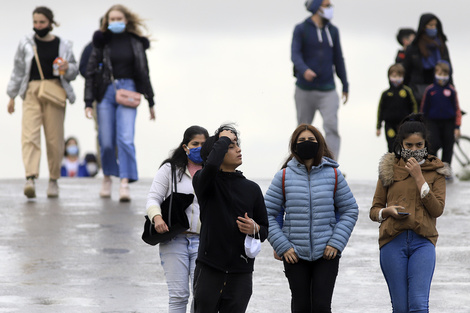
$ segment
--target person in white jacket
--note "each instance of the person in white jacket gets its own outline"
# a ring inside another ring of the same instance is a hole
[[[172,180],[172,168],[176,169],[173,173],[176,177],[177,193],[194,194],[192,178],[196,172],[202,168],[202,159],[200,155],[200,151],[203,144],[209,136],[205,128],[198,126],[190,126],[184,133],[183,139],[179,146],[174,150],[169,158],[163,162],[156,174],[147,197],[147,214],[159,234],[169,231],[168,226],[162,217],[161,204],[171,193]],[[167,282],[169,297],[169,313],[185,313],[194,277],[195,261],[198,253],[200,228],[199,205],[195,196],[194,201],[186,210],[190,228],[169,241],[160,243],[160,257]],[[191,304],[191,312],[194,312],[193,304]]]
[[[45,100],[38,97],[41,83],[41,76],[64,89],[69,103],[74,103],[76,97],[69,82],[74,80],[78,73],[78,67],[73,54],[71,42],[60,38],[52,34],[53,25],[58,25],[54,19],[53,11],[46,7],[36,7],[33,13],[34,34],[27,35],[19,43],[14,59],[14,66],[7,89],[7,93],[10,98],[8,105],[8,113],[13,114],[15,110],[15,99],[18,95],[23,99],[22,118],[22,151],[26,180],[24,188],[24,193],[27,198],[36,198],[34,179],[38,178],[41,152],[40,131],[43,126],[45,136],[49,169],[49,184],[46,195],[51,198],[58,197],[58,187],[57,180],[60,176],[60,172],[64,147],[64,130],[65,104],[61,106]],[[53,63],[59,57],[61,62],[57,74],[53,70]],[[41,75],[34,53],[36,47],[42,73]]]

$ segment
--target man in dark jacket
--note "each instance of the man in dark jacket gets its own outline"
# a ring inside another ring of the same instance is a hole
[[[257,184],[245,178],[240,171],[235,170],[242,164],[242,157],[239,145],[237,132],[234,128],[223,126],[217,131],[215,136],[208,138],[201,151],[201,156],[204,161],[204,168],[197,172],[193,179],[193,184],[200,207],[200,217],[201,223],[200,242],[194,277],[194,307],[196,313],[229,312],[245,312],[247,306],[252,293],[252,277],[254,258],[249,258],[245,252],[244,244],[247,234],[263,241],[267,238],[268,230],[267,214],[261,189]]]
[[[294,74],[297,79],[295,93],[295,98],[297,113],[297,121],[299,125],[303,123],[311,124],[318,109],[322,117],[326,141],[336,160],[338,159],[340,144],[340,138],[338,130],[337,111],[339,107],[339,99],[336,89],[334,77],[335,70],[343,85],[342,92],[344,104],[348,98],[348,81],[340,41],[338,28],[329,22],[333,17],[333,7],[329,0],[307,0],[305,4],[307,9],[313,14],[295,27],[292,42],[291,58],[294,65]]]

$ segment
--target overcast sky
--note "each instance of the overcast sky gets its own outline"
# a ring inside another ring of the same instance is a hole
[[[248,178],[271,178],[286,158],[289,137],[296,126],[294,101],[293,97],[295,80],[292,76],[292,64],[290,60],[290,44],[294,26],[309,16],[301,0],[247,0],[227,1],[167,0],[145,1],[121,1],[145,19],[152,39],[152,48],[147,53],[149,59],[152,83],[156,94],[156,122],[150,122],[146,101],[139,107],[136,130],[136,144],[139,173],[141,177],[153,177],[161,162],[180,141],[184,131],[188,126],[196,124],[206,127],[211,134],[222,122],[231,121],[237,123],[241,133],[243,159],[244,163],[240,168]],[[393,63],[398,47],[395,36],[399,27],[417,27],[421,13],[431,12],[437,15],[443,23],[454,68],[454,79],[462,108],[468,111],[470,79],[468,75],[469,26],[467,21],[468,1],[417,0],[371,1],[333,0],[335,15],[332,23],[339,27],[350,87],[350,101],[338,112],[342,145],[339,161],[341,170],[347,174],[349,179],[376,179],[378,159],[386,150],[385,139],[375,137],[376,110],[380,94],[388,85],[386,70]],[[13,57],[20,38],[32,31],[32,12],[38,1],[23,0],[11,2],[3,12],[0,24],[3,31],[0,55],[0,84],[4,91],[0,99],[0,131],[1,135],[0,178],[20,178],[25,176],[21,157],[21,98],[16,98],[16,112],[11,116],[5,111],[8,98],[5,91],[13,65]],[[53,31],[56,35],[73,41],[75,57],[78,61],[83,48],[91,39],[100,18],[115,1],[42,1],[54,11],[56,19],[61,25]],[[72,83],[78,99],[74,105],[67,105],[65,134],[78,137],[82,153],[93,151],[95,134],[93,122],[84,118],[83,89],[84,80],[80,77]],[[48,177],[44,140],[40,174],[43,179]],[[463,133],[470,133],[469,121],[463,118]],[[321,129],[322,123],[319,114],[313,124]],[[341,90],[340,81],[336,89]]]

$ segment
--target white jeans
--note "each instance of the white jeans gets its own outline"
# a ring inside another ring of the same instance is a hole
[[[165,275],[167,281],[169,297],[169,313],[187,313],[186,309],[190,293],[193,289],[193,285],[195,262],[197,255],[199,243],[199,235],[187,234],[180,234],[170,241],[165,243],[160,243],[160,256],[161,262]],[[193,303],[191,302],[191,312],[194,312]]]

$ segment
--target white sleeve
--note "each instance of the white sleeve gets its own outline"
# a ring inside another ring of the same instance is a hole
[[[169,194],[169,189],[171,174],[171,165],[168,163],[166,163],[160,167],[155,176],[147,196],[147,204],[146,206],[147,210],[147,214],[149,218],[153,224],[153,218],[157,215],[161,215],[161,209],[160,205]]]
[[[429,185],[428,185],[426,181],[422,186],[421,189],[421,198],[423,198],[427,196],[427,195],[430,191]]]

